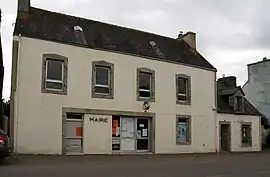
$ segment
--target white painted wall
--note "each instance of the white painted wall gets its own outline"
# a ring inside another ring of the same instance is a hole
[[[151,103],[151,107],[150,112],[156,113],[155,122],[155,153],[182,153],[205,152],[215,152],[215,111],[212,110],[215,106],[215,72],[196,68],[132,56],[109,52],[95,50],[22,37],[20,41],[20,46],[18,72],[18,79],[16,95],[15,126],[15,147],[18,153],[27,153],[60,154],[62,147],[62,107],[114,110],[141,112],[143,103],[136,101],[136,69],[139,67],[147,67],[155,70],[156,77],[155,86],[156,99],[155,103]],[[42,63],[42,54],[52,54],[50,53],[62,55],[68,57],[68,96],[41,93]],[[103,60],[114,63],[114,99],[105,99],[91,98],[91,89],[92,61]],[[191,115],[192,127],[192,146],[176,146],[176,114]],[[177,105],[175,95],[175,74],[183,73],[191,76],[191,106]],[[100,152],[96,149],[90,150],[91,143],[86,143],[86,151],[95,153]],[[102,133],[100,129],[96,129],[95,133]],[[84,136],[93,136],[87,135],[88,131]]]
[[[231,151],[237,152],[252,151],[261,151],[261,128],[260,117],[258,116],[242,115],[228,114],[224,114],[218,113],[217,116],[217,125],[216,125],[218,129],[217,133],[218,149],[219,151],[220,149],[220,131],[219,122],[222,121],[230,122],[231,124]],[[252,147],[242,147],[241,144],[241,123],[243,122],[252,123]]]

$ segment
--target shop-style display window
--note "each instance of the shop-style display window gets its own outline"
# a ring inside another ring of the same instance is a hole
[[[112,121],[112,150],[120,150],[120,116],[113,116]]]

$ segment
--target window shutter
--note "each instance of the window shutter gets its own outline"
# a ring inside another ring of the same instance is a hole
[[[252,128],[250,124],[250,127],[248,131],[248,137],[249,145],[252,145]]]
[[[229,105],[234,108],[235,98],[234,96],[230,96],[229,99]]]

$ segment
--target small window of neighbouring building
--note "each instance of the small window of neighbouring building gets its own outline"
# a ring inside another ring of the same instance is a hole
[[[244,110],[243,111],[244,107],[244,98],[241,96],[236,96],[235,98],[236,100],[235,105],[236,103],[235,107],[235,111],[239,112],[243,112]]]
[[[67,94],[67,62],[67,58],[56,54],[44,54],[43,57],[43,62],[42,81],[42,92],[60,94]]]
[[[191,120],[190,116],[177,116],[176,121],[176,144],[179,145],[184,145],[191,144]]]
[[[154,70],[153,70],[146,68],[138,68],[137,71],[137,100],[140,101],[154,101],[155,81],[155,74]]]
[[[177,74],[176,77],[176,100],[177,104],[189,104],[191,103],[190,98],[191,94],[190,81],[190,77],[186,75],[181,74]]]
[[[242,136],[241,138],[242,142],[242,146],[252,146],[252,131],[251,124],[242,124],[241,127],[241,136]]]
[[[97,62],[93,62],[93,66],[92,81],[93,79],[92,86],[92,97],[99,98],[113,98],[113,75],[114,69],[113,64],[103,61],[95,61]]]

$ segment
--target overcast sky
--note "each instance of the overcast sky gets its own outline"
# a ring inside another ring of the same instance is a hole
[[[197,46],[199,52],[213,65],[218,69],[218,78],[224,74],[237,76],[239,85],[244,84],[247,79],[247,64],[253,62],[261,60],[264,56],[270,58],[270,14],[269,10],[270,4],[270,0],[133,0],[42,0],[31,0],[31,6],[96,20],[133,28],[171,37],[176,38],[179,32],[191,30],[197,33]],[[5,73],[3,97],[8,98],[10,93],[11,61],[13,23],[15,22],[17,5],[17,0],[8,0],[0,3],[0,6],[3,12],[1,30],[4,59]]]

